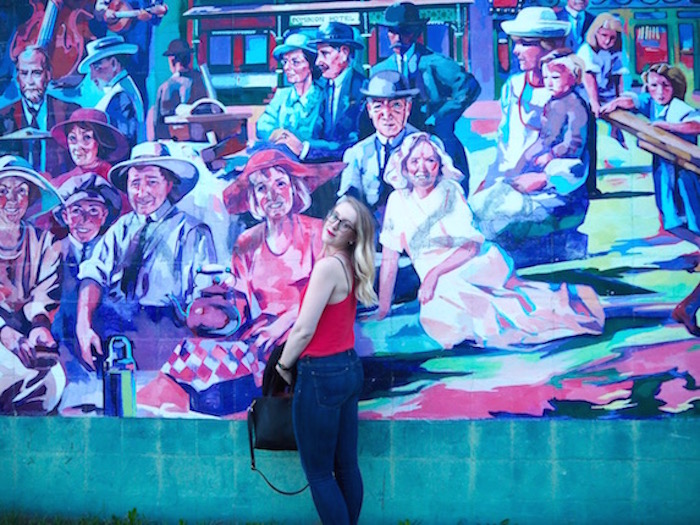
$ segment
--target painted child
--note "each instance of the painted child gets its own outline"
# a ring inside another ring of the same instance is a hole
[[[544,83],[551,97],[544,107],[538,139],[523,153],[519,166],[521,174],[518,178],[518,185],[528,192],[541,189],[551,182],[545,169],[550,162],[556,159],[569,159],[573,162],[580,162],[585,153],[587,138],[589,114],[587,105],[577,92],[576,87],[580,84],[584,68],[582,61],[574,54],[567,50],[556,50],[541,58],[541,65]],[[572,178],[569,184],[581,185],[576,181]]]
[[[602,13],[595,18],[586,36],[586,41],[577,52],[577,56],[585,63],[585,73],[583,77],[583,83],[589,98],[592,112],[598,117],[602,105],[611,101],[623,92],[623,75],[629,73],[622,50],[622,43],[621,34],[623,29],[621,21],[610,13]]]
[[[672,133],[689,142],[696,144],[700,129],[700,111],[684,102],[687,86],[686,78],[680,68],[661,63],[652,65],[642,76],[645,91],[639,95],[625,93],[600,109],[603,114],[619,109],[632,110],[648,117],[654,126]],[[658,155],[654,154],[652,163],[656,205],[660,212],[663,226],[665,230],[700,247],[700,182],[697,175],[672,163]],[[673,318],[683,323],[692,334],[700,336],[700,331],[695,320],[695,315],[700,306],[700,291],[696,288],[690,296],[680,303],[673,313]]]

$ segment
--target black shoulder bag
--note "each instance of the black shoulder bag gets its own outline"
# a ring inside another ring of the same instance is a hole
[[[254,449],[259,449],[279,451],[296,451],[297,447],[293,429],[292,414],[292,389],[276,372],[275,367],[283,350],[283,346],[278,346],[272,351],[264,372],[262,390],[263,396],[254,399],[249,408],[247,418],[249,443],[251,462],[251,470],[258,472],[272,489],[283,495],[298,495],[307,488],[308,484],[296,491],[284,491],[274,486],[263,473],[256,466]],[[293,385],[296,379],[296,367],[293,371]]]

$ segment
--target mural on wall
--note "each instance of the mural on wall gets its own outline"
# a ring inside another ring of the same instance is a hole
[[[260,389],[265,364],[273,349],[285,342],[314,262],[323,256],[319,233],[336,199],[351,194],[366,203],[377,219],[376,258],[379,305],[359,310],[355,333],[366,376],[360,414],[367,419],[422,419],[516,417],[639,418],[697,414],[700,357],[696,316],[700,303],[700,148],[700,78],[696,66],[700,13],[687,2],[588,0],[446,2],[442,1],[251,2],[244,5],[203,1],[31,0],[20,5],[1,0],[0,19],[0,415],[240,418]]]

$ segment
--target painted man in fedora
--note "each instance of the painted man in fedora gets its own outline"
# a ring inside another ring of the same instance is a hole
[[[429,19],[420,17],[419,9],[411,2],[397,2],[387,8],[379,25],[384,26],[388,29],[389,39],[394,55],[372,67],[372,74],[382,70],[398,71],[407,78],[411,88],[419,89],[420,93],[415,102],[410,121],[414,126],[438,136],[443,142],[447,153],[453,158],[455,166],[468,178],[469,174],[467,159],[463,145],[455,135],[455,124],[465,111],[479,96],[481,89],[476,79],[454,60],[430,49],[418,41]]]
[[[138,366],[149,368],[159,367],[187,330],[177,324],[172,303],[186,305],[191,303],[197,267],[216,262],[216,255],[209,227],[177,207],[177,203],[196,186],[199,176],[198,168],[189,161],[172,157],[166,146],[156,141],[138,144],[132,151],[131,159],[118,164],[110,170],[110,181],[121,191],[127,193],[133,211],[119,218],[98,242],[91,257],[81,264],[78,277],[81,282],[78,301],[77,336],[85,366],[93,368],[93,355],[104,353],[101,337],[118,334],[135,334],[142,342],[135,341],[134,352]],[[93,315],[101,304],[100,315]]]
[[[80,106],[57,99],[46,92],[52,77],[52,70],[49,56],[43,48],[30,46],[20,53],[16,62],[16,73],[21,95],[20,99],[0,109],[0,136],[26,128],[34,128],[47,133],[56,123],[68,118]],[[73,164],[67,152],[60,147],[53,138],[46,140],[30,140],[4,141],[0,142],[0,149],[5,153],[12,153],[26,159],[38,172],[49,172],[55,176],[71,168]]]
[[[277,138],[276,142],[285,144],[303,160],[316,162],[340,160],[345,150],[360,138],[360,119],[363,97],[360,90],[366,81],[365,76],[351,65],[356,51],[363,48],[362,44],[356,41],[352,27],[338,22],[328,22],[319,27],[316,38],[309,43],[317,49],[316,64],[321,72],[320,86],[323,94],[319,119],[311,139],[303,142],[299,138],[288,132]],[[331,192],[327,198],[334,202],[334,197]]]
[[[108,115],[110,123],[126,136],[130,148],[145,140],[145,113],[143,97],[126,68],[126,57],[135,54],[138,49],[138,45],[125,43],[124,39],[119,36],[109,36],[89,42],[86,47],[87,55],[80,63],[77,71],[82,74],[90,74],[91,79],[103,95],[95,107]]]
[[[156,139],[171,139],[169,127],[164,120],[166,116],[174,115],[177,107],[184,103],[190,104],[207,96],[207,91],[200,71],[192,68],[192,50],[187,41],[178,38],[171,41],[163,56],[167,57],[170,70],[172,74],[170,78],[163,82],[158,89],[151,116],[154,128],[154,135]]]
[[[52,325],[52,333],[58,342],[62,359],[69,375],[83,367],[72,365],[80,355],[75,337],[79,283],[78,278],[79,264],[90,258],[98,241],[105,232],[117,219],[121,212],[122,198],[118,190],[98,173],[84,173],[71,177],[58,187],[58,192],[62,199],[62,204],[53,211],[54,216],[61,226],[68,230],[68,234],[59,242],[62,262],[60,307]]]
[[[367,98],[366,107],[375,130],[373,134],[346,150],[342,160],[347,165],[341,175],[338,195],[352,195],[366,204],[375,214],[381,226],[381,220],[388,195],[392,188],[384,180],[384,172],[391,154],[399,148],[405,137],[420,130],[408,123],[414,98],[419,94],[418,89],[410,88],[406,79],[396,71],[384,70],[376,73],[371,77],[366,88],[361,89],[361,93]]]
[[[50,233],[36,228],[31,220],[50,211],[60,203],[60,198],[47,180],[29,166],[25,160],[14,156],[0,157],[0,256],[2,270],[0,274],[0,414],[45,414],[55,409],[61,398],[67,379],[55,353],[56,343],[50,331],[51,321],[59,302],[59,268],[60,264],[59,247]]]

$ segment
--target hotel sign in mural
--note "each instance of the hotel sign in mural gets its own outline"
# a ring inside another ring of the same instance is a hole
[[[696,414],[700,360],[696,314],[700,304],[700,168],[697,51],[700,12],[680,3],[548,2],[427,1],[259,2],[241,6],[199,2],[33,0],[23,5],[4,3],[0,15],[0,331],[0,414],[7,415],[240,418],[257,394],[271,350],[285,343],[314,263],[322,257],[320,234],[328,210],[345,194],[362,199],[375,215],[378,306],[359,311],[354,335],[366,376],[360,409],[365,419],[451,419],[520,417],[643,418]]]

